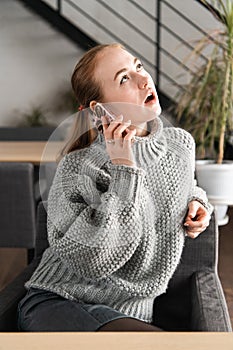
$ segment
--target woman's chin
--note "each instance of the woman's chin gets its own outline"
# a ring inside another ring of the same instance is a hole
[[[157,104],[153,106],[152,109],[155,114],[156,117],[159,117],[160,113],[161,115],[162,110],[160,105],[158,104]]]

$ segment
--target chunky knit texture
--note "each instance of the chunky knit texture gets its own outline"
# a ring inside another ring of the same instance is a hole
[[[194,180],[194,160],[195,146],[191,135],[179,128],[163,128],[161,121],[156,119],[150,134],[145,137],[137,137],[132,147],[137,165],[133,167],[112,164],[107,153],[103,135],[99,135],[95,142],[88,148],[70,153],[63,158],[58,167],[48,200],[48,237],[50,246],[44,253],[39,266],[26,286],[39,288],[52,291],[66,298],[86,303],[100,303],[108,305],[128,315],[148,322],[152,322],[154,298],[166,291],[168,283],[178,264],[181,256],[185,234],[183,223],[189,202],[193,199],[198,199],[212,212],[204,191],[197,187]]]

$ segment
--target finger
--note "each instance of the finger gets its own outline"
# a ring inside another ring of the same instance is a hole
[[[205,227],[205,228],[209,226],[209,219],[208,218],[204,218],[196,222],[199,222],[201,228],[202,226],[202,228]],[[193,222],[189,224],[192,226],[193,224]]]
[[[113,132],[119,125],[120,124],[122,123],[123,119],[123,115],[119,115],[121,116],[117,116],[115,120],[114,118],[114,120],[110,122],[108,129],[109,129],[109,132]]]
[[[193,219],[196,215],[198,208],[198,207],[195,201],[193,201],[189,203],[188,211],[187,216],[186,218],[189,219]]]
[[[187,232],[192,233],[201,233],[205,231],[206,229],[206,227],[204,227],[200,228],[196,229],[198,228],[189,228],[185,231]]]
[[[126,131],[131,123],[130,119],[129,121],[123,123],[119,125],[118,126],[114,131],[113,133],[114,137],[114,140],[118,140],[122,141],[125,136],[125,134],[128,132]]]
[[[107,118],[104,116],[102,116],[101,119],[103,127],[104,132],[107,130],[108,126]]]
[[[186,218],[184,225],[186,226],[197,227],[207,227],[209,224],[210,219],[210,215],[208,213],[204,213],[200,215],[197,215],[197,219],[195,220],[191,220]]]
[[[191,232],[199,232],[199,233],[204,231],[205,230],[207,226],[203,224],[196,225],[185,223],[184,225],[186,229],[186,231]]]
[[[128,130],[130,129],[126,130],[127,131],[127,135],[125,136],[123,140],[124,146],[127,146],[132,144],[132,141],[134,137],[136,134],[136,129],[134,129]]]
[[[185,223],[184,224],[184,225],[187,231],[192,232],[201,232],[205,230],[208,225],[204,224],[205,223],[198,224],[194,223],[196,224],[190,223],[191,224]]]
[[[118,125],[122,122],[123,118],[122,114],[121,116],[119,116],[113,121],[109,124],[109,121],[107,117],[105,116],[104,116],[101,118],[103,122],[103,126],[104,134],[106,139],[112,139],[113,137],[113,132]]]
[[[194,239],[198,237],[200,234],[201,233],[193,233],[187,232],[187,234],[190,238]]]
[[[203,227],[201,228],[187,228],[186,231],[187,235],[192,236],[198,235],[204,232],[205,231],[207,227]]]
[[[202,221],[197,221],[187,220],[186,222],[185,220],[184,226],[196,228],[204,226],[203,225]]]

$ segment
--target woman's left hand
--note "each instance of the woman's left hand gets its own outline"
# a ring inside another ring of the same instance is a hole
[[[210,219],[210,215],[204,206],[199,202],[195,200],[194,200],[189,203],[187,216],[186,216],[185,220],[184,225],[186,228],[187,235],[192,238],[195,238],[207,228],[209,224]]]

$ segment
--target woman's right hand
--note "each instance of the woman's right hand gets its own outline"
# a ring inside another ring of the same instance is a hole
[[[109,123],[108,119],[104,116],[100,119],[102,119],[103,127],[103,131],[106,143],[106,148],[110,158],[113,164],[121,165],[134,166],[136,165],[134,159],[132,149],[132,145],[133,139],[136,134],[136,128],[130,130],[129,127],[131,125],[131,121],[123,122],[123,116],[119,116],[114,120]]]

